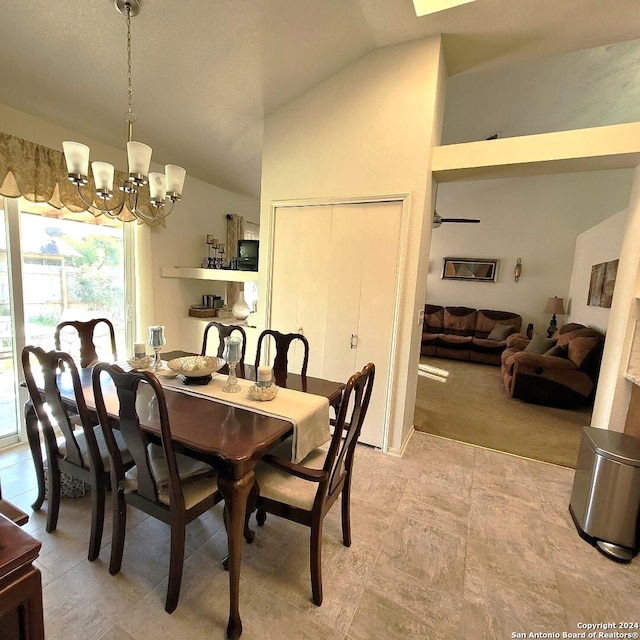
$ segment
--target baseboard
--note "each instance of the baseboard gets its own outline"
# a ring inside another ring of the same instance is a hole
[[[410,439],[415,431],[413,424],[408,431],[406,436],[402,443],[400,448],[388,448],[386,454],[398,457],[402,457],[408,445]]]

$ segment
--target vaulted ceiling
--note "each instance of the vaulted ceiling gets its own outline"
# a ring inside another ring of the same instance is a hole
[[[137,117],[136,138],[151,145],[158,163],[173,162],[185,166],[190,175],[221,187],[256,197],[259,193],[263,121],[265,116],[377,48],[441,33],[449,75],[463,74],[518,62],[640,38],[640,8],[636,0],[616,0],[615,4],[596,0],[481,0],[418,19],[409,0],[162,0],[141,0],[141,13],[132,20],[134,108]],[[126,110],[126,26],[111,0],[2,0],[0,11],[0,103],[66,127],[119,148],[124,146],[126,132],[123,115]],[[637,63],[628,71],[638,73]]]

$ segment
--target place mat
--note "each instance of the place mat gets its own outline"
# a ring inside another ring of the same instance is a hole
[[[242,390],[234,394],[221,391],[229,376],[213,373],[211,383],[197,387],[184,385],[179,378],[173,379],[158,378],[163,388],[194,396],[216,400],[227,405],[245,409],[267,416],[284,419],[294,426],[291,462],[300,462],[313,450],[330,440],[329,419],[329,400],[325,397],[284,388],[280,388],[276,397],[270,401],[253,400],[248,393],[248,389],[254,384],[251,380],[237,379]]]

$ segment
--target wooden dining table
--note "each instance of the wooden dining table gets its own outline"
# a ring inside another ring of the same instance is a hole
[[[230,639],[238,639],[243,631],[239,610],[239,587],[243,531],[248,496],[255,482],[254,467],[269,450],[293,433],[292,422],[226,404],[216,400],[165,389],[165,394],[174,444],[192,456],[211,464],[218,472],[218,486],[224,497],[228,517],[225,522],[228,541],[228,561],[230,598],[227,634]],[[326,397],[334,408],[339,404],[344,384],[296,374],[273,372],[278,386]],[[38,482],[38,495],[31,507],[35,510],[40,509],[45,499],[44,470],[37,419],[31,403],[27,402],[24,407],[28,439]],[[160,433],[159,418],[148,385],[139,387],[137,406],[141,427],[157,437]],[[90,411],[96,410],[91,379],[92,367],[79,370],[86,403]],[[117,394],[106,386],[104,391],[107,410],[117,428],[118,405]],[[62,398],[72,409],[75,404],[73,390],[61,375],[60,388]],[[255,367],[245,364],[236,368],[237,377],[255,381]],[[181,355],[191,355],[186,352],[175,351],[162,354],[163,359],[168,360]]]

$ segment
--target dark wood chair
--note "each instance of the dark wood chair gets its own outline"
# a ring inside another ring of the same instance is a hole
[[[114,363],[118,359],[116,345],[115,331],[112,322],[106,318],[99,318],[86,321],[63,321],[56,326],[54,336],[56,350],[61,350],[61,337],[66,335],[65,328],[69,327],[73,329],[77,332],[80,344],[80,367],[84,368],[89,366],[100,359],[96,350],[95,339],[96,327],[101,324],[105,324],[109,332],[110,345]]]
[[[111,457],[111,476],[113,503],[113,525],[112,546],[109,571],[113,576],[120,571],[124,549],[127,503],[169,525],[171,530],[171,542],[169,576],[165,610],[170,614],[177,608],[183,571],[186,525],[222,500],[222,495],[217,488],[217,478],[211,466],[182,454],[175,452],[171,432],[164,392],[157,378],[148,371],[125,372],[115,364],[99,363],[93,369],[93,389],[98,416]],[[136,407],[136,399],[141,382],[151,386],[155,399],[161,427],[161,445],[155,444],[150,436],[141,429]],[[116,434],[106,408],[102,385],[114,383],[119,401],[119,432],[132,454],[136,466],[127,471],[117,445]]]
[[[309,356],[309,343],[304,335],[297,333],[292,333],[284,334],[276,330],[266,329],[260,335],[258,339],[255,363],[256,371],[261,361],[261,357],[263,346],[271,335],[275,344],[275,355],[273,363],[273,369],[274,373],[279,372],[286,373],[288,370],[288,357],[289,349],[294,340],[298,340],[302,343],[304,351],[303,361],[300,373],[301,376],[306,376]]]
[[[318,449],[310,453],[299,465],[273,454],[267,454],[256,469],[256,490],[251,499],[257,503],[250,506],[248,512],[257,506],[257,521],[260,526],[264,524],[267,512],[310,527],[310,567],[313,601],[318,607],[323,601],[322,585],[321,554],[323,519],[338,497],[342,495],[342,526],[343,542],[348,548],[351,544],[350,507],[350,492],[355,448],[368,407],[374,382],[375,366],[370,362],[361,371],[351,376],[345,388],[337,419],[333,422],[334,430],[328,450]]]
[[[238,325],[228,325],[216,322],[209,322],[206,326],[204,330],[202,347],[201,351],[201,355],[206,355],[209,330],[214,327],[217,329],[219,338],[217,357],[222,358],[224,350],[224,338],[228,337],[234,332],[239,332],[242,337],[241,359],[239,365],[244,364],[246,349],[246,333],[242,326]]]
[[[22,363],[27,389],[43,434],[47,461],[48,497],[48,507],[46,531],[51,532],[56,530],[60,506],[62,473],[87,483],[91,486],[92,517],[88,559],[93,561],[99,556],[104,522],[105,494],[109,481],[109,452],[100,428],[89,416],[75,360],[67,353],[55,350],[47,352],[40,347],[26,346],[22,353]],[[71,379],[75,397],[75,406],[73,410],[61,400],[57,377],[62,363]],[[117,444],[124,465],[132,466],[132,459],[121,438],[117,438]],[[33,369],[36,361],[41,370],[44,397],[40,394]],[[63,434],[61,438],[56,437],[56,428]]]

